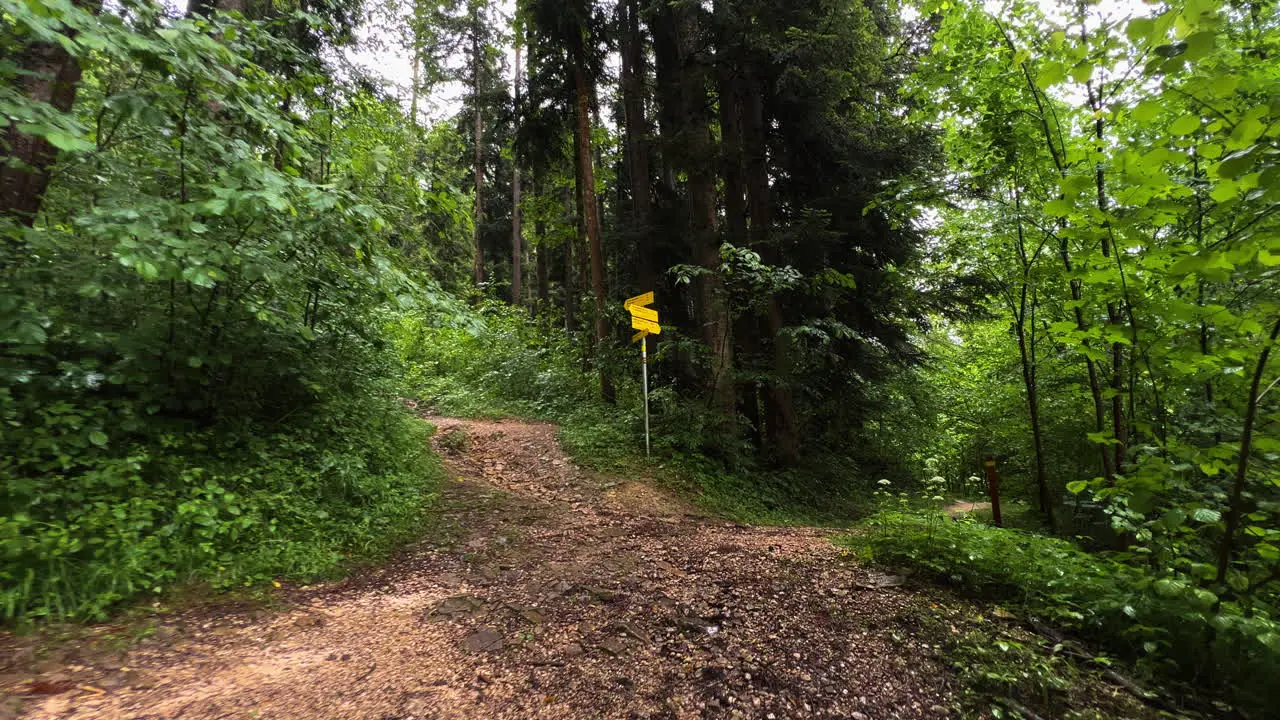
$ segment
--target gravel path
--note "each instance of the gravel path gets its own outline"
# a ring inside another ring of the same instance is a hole
[[[11,700],[0,704],[0,717],[61,718],[493,718],[937,718],[949,715],[951,680],[935,657],[937,638],[919,637],[910,618],[923,601],[842,557],[822,529],[745,527],[706,517],[646,484],[578,471],[560,450],[551,424],[436,419],[436,444],[451,471],[434,536],[385,564],[337,583],[283,591],[284,609],[222,607],[168,617],[152,638],[111,654],[88,642],[52,658],[0,661],[0,688]]]

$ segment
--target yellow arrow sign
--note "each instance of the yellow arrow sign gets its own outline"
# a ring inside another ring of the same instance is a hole
[[[651,334],[657,335],[661,333],[661,328],[659,324],[645,319],[633,316],[631,324],[632,328],[638,330],[645,331]]]
[[[635,333],[632,337],[631,342],[636,342],[644,338],[649,335],[649,332],[642,330]]]
[[[646,306],[651,304],[655,301],[654,293],[651,291],[628,299],[624,301],[624,308],[629,310],[634,306]]]
[[[633,305],[627,308],[632,316],[657,323],[659,320],[658,312],[653,309],[644,307],[637,305]]]

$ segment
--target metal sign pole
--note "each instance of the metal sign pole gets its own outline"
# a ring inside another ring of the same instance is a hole
[[[653,290],[628,299],[624,303],[624,308],[628,310],[631,316],[631,328],[638,331],[632,338],[632,343],[638,339],[641,343],[643,386],[645,410],[645,436],[646,458],[650,457],[650,432],[647,361],[647,335],[652,334],[661,334],[658,311],[646,306],[653,304],[655,300]]]
[[[650,439],[649,416],[648,384],[647,361],[647,337],[641,337],[642,361],[643,390],[644,394],[644,419],[645,435],[646,457],[650,457]]]

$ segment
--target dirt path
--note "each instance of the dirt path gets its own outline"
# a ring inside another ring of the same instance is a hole
[[[744,527],[706,518],[646,485],[582,473],[561,453],[551,425],[438,419],[436,442],[450,469],[441,537],[405,551],[398,559],[343,582],[286,593],[287,609],[198,612],[168,620],[154,637],[105,659],[101,652],[63,655],[34,670],[0,666],[0,689],[22,699],[5,706],[30,718],[557,718],[930,718],[948,715],[950,681],[934,657],[937,638],[917,637],[907,610],[919,601],[901,588],[863,589],[875,583],[865,569],[841,559],[823,530]]]
[[[958,517],[976,512],[982,510],[989,510],[993,507],[990,502],[974,502],[961,500],[953,503],[943,508],[943,512],[952,517]]]

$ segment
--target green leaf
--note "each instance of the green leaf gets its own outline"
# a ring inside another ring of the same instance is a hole
[[[214,198],[199,204],[201,211],[213,215],[221,215],[225,213],[228,207],[228,201],[223,198]]]
[[[1216,577],[1216,567],[1207,563],[1193,563],[1191,567],[1191,573],[1197,577],[1206,580],[1212,579]]]
[[[1153,587],[1157,595],[1164,597],[1173,597],[1181,594],[1186,587],[1185,583],[1178,580],[1167,578],[1163,578],[1155,582]]]
[[[1217,165],[1217,175],[1222,178],[1227,179],[1235,179],[1247,173],[1253,167],[1253,161],[1252,154],[1247,152],[1233,153]]]
[[[1235,144],[1234,147],[1244,147],[1258,140],[1267,127],[1256,118],[1247,117],[1236,125],[1232,131],[1231,138]]]
[[[1073,208],[1073,204],[1064,199],[1053,199],[1044,204],[1044,212],[1053,217],[1064,217],[1070,214]]]
[[[1265,266],[1272,267],[1280,264],[1280,254],[1275,254],[1266,249],[1261,249],[1258,253],[1257,258],[1259,263]]]
[[[1155,29],[1155,23],[1154,19],[1148,18],[1136,18],[1129,21],[1125,28],[1126,37],[1135,44],[1142,44],[1149,40]]]
[[[95,149],[96,145],[81,137],[56,130],[45,134],[45,138],[51,144],[61,150],[74,152],[79,151],[86,151]]]
[[[1171,134],[1177,136],[1181,136],[1190,135],[1200,128],[1201,122],[1201,117],[1196,114],[1189,114],[1181,117],[1172,123],[1168,129]]]
[[[1191,598],[1195,606],[1203,610],[1211,608],[1218,600],[1218,596],[1211,591],[1201,588],[1196,588],[1191,591]]]
[[[1276,652],[1280,652],[1280,633],[1273,632],[1269,632],[1258,636],[1258,641]]]
[[[1162,110],[1162,104],[1153,100],[1144,100],[1134,107],[1132,114],[1133,118],[1139,122],[1144,123],[1149,123],[1157,118],[1160,114]]]
[[[1209,262],[1207,259],[1199,255],[1189,255],[1180,259],[1170,267],[1169,273],[1174,276],[1182,276],[1199,271],[1208,266]]]
[[[12,342],[19,345],[40,345],[47,341],[47,335],[45,331],[39,324],[32,322],[18,322],[15,326],[7,330],[8,337],[0,336],[6,342]]]
[[[1214,49],[1216,41],[1216,32],[1212,31],[1201,31],[1192,34],[1185,39],[1186,49],[1183,55],[1188,60],[1194,61],[1202,58],[1209,54]]]
[[[1041,67],[1037,77],[1036,84],[1041,89],[1047,89],[1062,82],[1066,79],[1066,70],[1061,62],[1051,61],[1046,63]]]
[[[1240,81],[1240,77],[1236,75],[1222,74],[1213,77],[1211,80],[1211,86],[1215,95],[1222,97],[1227,97],[1234,93],[1239,85]]]
[[[1192,512],[1192,518],[1198,522],[1205,523],[1219,522],[1222,514],[1218,511],[1206,508],[1199,508]]]
[[[1239,187],[1237,183],[1231,180],[1225,180],[1220,183],[1211,191],[1210,196],[1214,201],[1221,203],[1227,202],[1237,197],[1239,191]]]
[[[105,447],[107,444],[109,439],[107,435],[101,431],[94,431],[89,434],[89,441],[96,446],[101,447]]]
[[[1183,510],[1175,508],[1165,513],[1161,518],[1160,522],[1168,532],[1173,532],[1177,530],[1181,527],[1187,516]]]
[[[1073,481],[1066,484],[1066,489],[1073,494],[1079,494],[1085,490],[1086,490],[1089,484],[1087,481]]]

